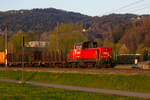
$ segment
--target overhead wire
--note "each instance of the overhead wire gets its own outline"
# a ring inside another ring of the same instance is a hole
[[[135,12],[143,10],[148,8],[149,6],[150,8],[150,2],[146,2],[146,3],[141,4],[137,6],[130,7],[122,11],[126,11],[125,12],[127,11],[130,12],[134,12],[135,10]]]
[[[136,9],[131,10],[130,12],[132,12],[136,11],[136,12],[144,10],[150,8],[150,5],[148,6]]]
[[[122,11],[126,10],[130,10],[138,8],[145,6],[150,5],[150,2],[145,2],[147,3],[144,2],[142,3],[128,7],[128,8],[122,10]],[[121,10],[120,9],[120,11],[121,11]]]
[[[110,11],[103,14],[105,15],[116,12],[117,11],[122,11],[120,10],[124,9],[128,8],[129,10],[129,6],[130,7],[134,5],[136,5],[140,3],[146,1],[144,0],[138,0],[129,4],[116,9]]]

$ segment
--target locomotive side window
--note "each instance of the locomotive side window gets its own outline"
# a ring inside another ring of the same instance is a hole
[[[93,48],[97,48],[97,42],[84,42],[83,45],[83,49]]]
[[[76,48],[74,49],[81,50],[81,43],[76,43]]]
[[[93,42],[93,48],[97,48],[97,42]]]
[[[84,42],[83,45],[83,49],[93,48],[91,47],[93,47],[91,42]]]
[[[88,43],[84,43],[83,45],[83,49],[87,49],[88,47]]]

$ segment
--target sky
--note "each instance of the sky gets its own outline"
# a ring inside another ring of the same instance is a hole
[[[42,8],[53,8],[65,10],[70,11],[78,12],[86,15],[95,16],[101,16],[106,15],[112,13],[125,13],[142,14],[150,14],[150,0],[0,0],[0,11],[16,10],[25,9]]]

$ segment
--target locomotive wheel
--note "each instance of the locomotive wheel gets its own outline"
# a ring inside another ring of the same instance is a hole
[[[74,68],[76,68],[76,63],[71,63],[71,67]]]
[[[95,65],[91,63],[87,63],[87,67],[89,68],[93,68],[94,66]]]

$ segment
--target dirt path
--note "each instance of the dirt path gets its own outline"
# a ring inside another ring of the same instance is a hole
[[[83,87],[71,86],[63,85],[49,84],[42,83],[36,82],[25,82],[25,84],[27,84],[37,86],[47,87],[56,88],[70,90],[82,91],[87,92],[101,93],[108,94],[113,94],[123,96],[129,96],[141,98],[150,98],[150,93],[148,94],[149,93],[144,93],[130,92],[123,91],[113,90],[102,89],[94,88],[87,88]],[[0,81],[7,82],[15,83],[19,83],[20,82],[16,80],[12,80],[0,79]]]

